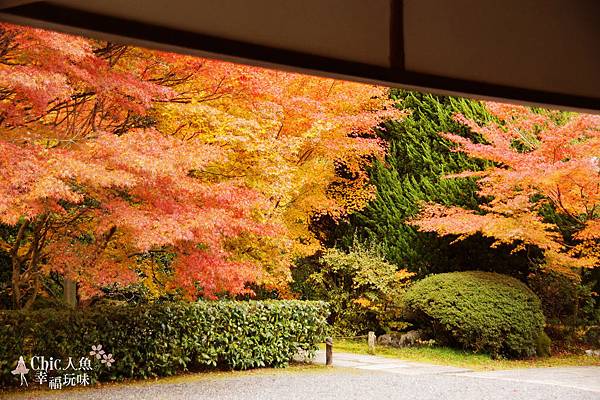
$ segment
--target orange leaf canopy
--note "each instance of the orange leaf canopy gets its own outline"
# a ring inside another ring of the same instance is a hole
[[[249,282],[285,287],[292,256],[313,251],[319,247],[307,228],[314,213],[330,213],[338,218],[363,206],[374,195],[363,169],[374,158],[383,155],[381,143],[372,137],[372,128],[386,118],[398,116],[383,88],[279,72],[101,42],[3,23],[0,27],[0,221],[15,231],[0,238],[0,249],[15,259],[21,279],[32,281],[53,270],[79,281],[82,295],[91,296],[102,286],[114,282],[125,284],[141,280],[159,282],[165,290],[181,290],[190,297],[245,293]],[[176,254],[167,275],[158,277],[155,267],[139,257],[156,251]],[[352,177],[342,179],[335,173],[338,165],[345,165]]]

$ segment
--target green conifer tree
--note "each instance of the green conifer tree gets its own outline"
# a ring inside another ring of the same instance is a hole
[[[527,266],[526,254],[511,255],[509,250],[500,248],[490,249],[491,241],[481,237],[474,237],[455,243],[454,238],[419,232],[413,227],[406,224],[407,220],[416,215],[422,202],[433,202],[476,209],[481,200],[476,197],[476,185],[473,179],[443,179],[443,175],[484,168],[486,163],[452,151],[452,144],[440,136],[438,132],[450,132],[472,137],[473,133],[466,127],[454,121],[451,117],[458,112],[482,124],[493,118],[480,102],[462,98],[446,97],[398,90],[391,92],[399,107],[410,113],[406,118],[388,123],[380,133],[381,137],[388,142],[388,153],[384,162],[376,162],[370,169],[371,183],[377,187],[377,197],[365,209],[352,215],[347,223],[328,226],[326,234],[321,234],[326,246],[348,247],[355,241],[375,243],[381,248],[387,260],[422,276],[432,273],[469,269],[496,270],[526,276]]]

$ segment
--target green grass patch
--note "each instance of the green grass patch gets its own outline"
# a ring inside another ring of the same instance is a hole
[[[504,359],[493,359],[489,354],[476,353],[445,347],[419,347],[397,348],[382,346],[376,346],[375,355],[413,361],[442,365],[446,365],[478,370],[496,370],[543,367],[578,366],[600,366],[600,359],[596,357],[570,354],[566,355],[556,355],[549,357],[514,360]],[[334,340],[334,358],[336,352],[344,352],[362,354],[369,354],[366,340],[357,341],[351,340]]]

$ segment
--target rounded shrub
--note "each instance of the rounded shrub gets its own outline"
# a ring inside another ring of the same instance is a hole
[[[509,276],[493,273],[474,271],[437,274],[419,281],[409,288],[403,298],[408,315],[418,322],[431,328],[436,340],[476,351],[488,352],[494,355],[503,355],[509,357],[519,357],[535,355],[540,337],[543,333],[544,319],[539,299],[525,284]]]

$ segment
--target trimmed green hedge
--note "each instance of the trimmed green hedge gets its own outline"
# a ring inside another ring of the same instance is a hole
[[[539,299],[525,284],[509,276],[493,273],[475,271],[446,273],[434,275],[417,282],[405,293],[404,300],[409,315],[432,329],[436,339],[458,345],[471,350],[488,352],[495,355],[501,354],[510,357],[530,356],[536,354],[536,346],[547,346],[546,340],[538,340],[543,333],[544,319]]]
[[[165,303],[139,306],[121,305],[101,306],[83,310],[41,310],[32,312],[0,311],[0,386],[20,382],[10,372],[21,354],[28,360],[33,355],[66,359],[71,356],[75,359],[89,355],[92,345],[100,344],[117,360],[109,369],[99,363],[91,375],[93,379],[104,380],[166,376],[184,371],[211,368],[245,369],[259,367],[284,367],[299,349],[313,355],[326,334],[328,310],[327,303],[302,301],[254,301],[242,302],[230,301],[204,302],[194,303]]]

